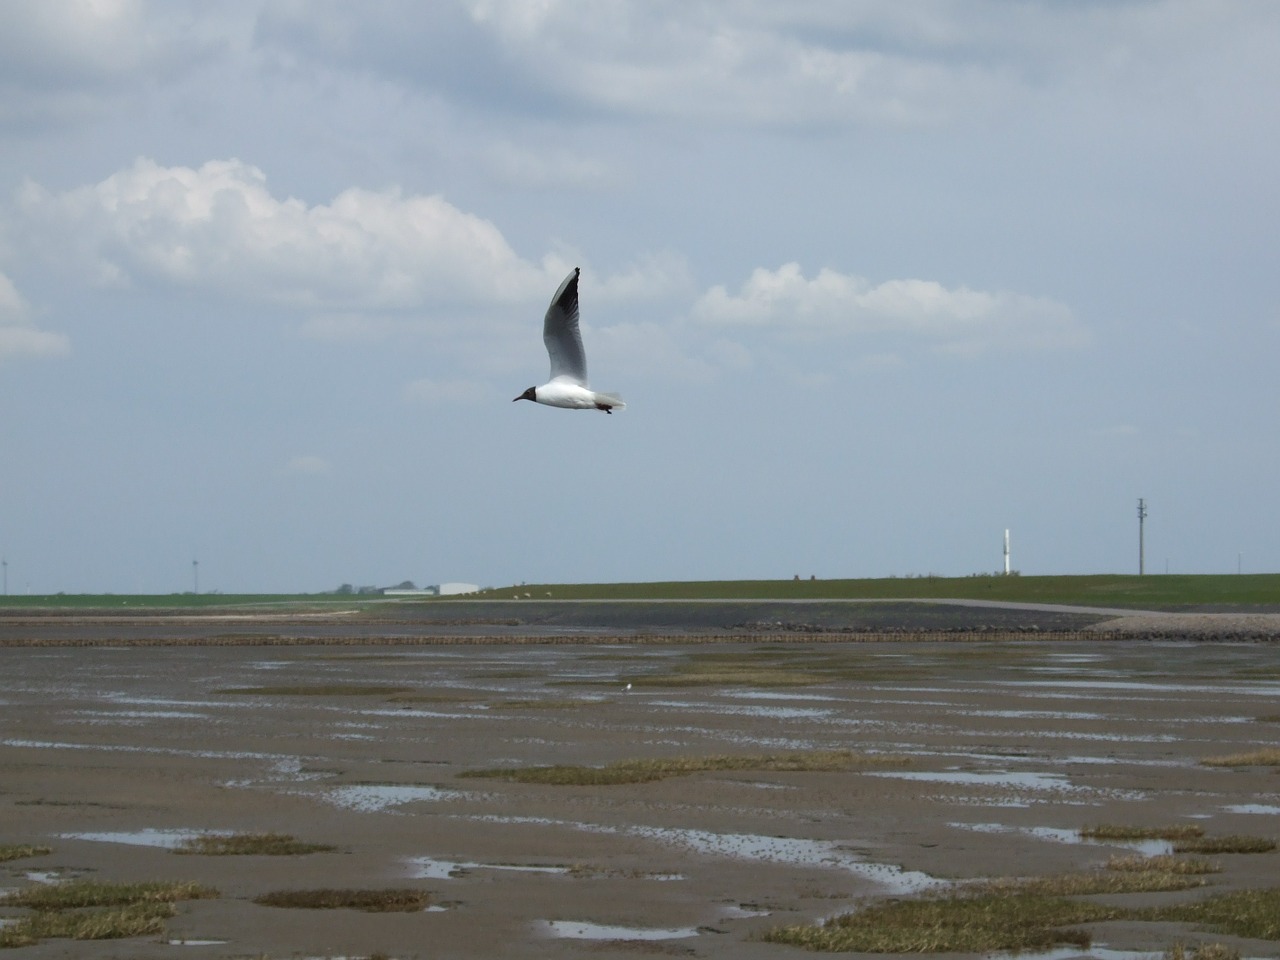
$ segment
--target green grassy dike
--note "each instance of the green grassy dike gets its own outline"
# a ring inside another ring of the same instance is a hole
[[[140,614],[178,609],[289,613],[363,609],[391,602],[442,603],[491,599],[572,600],[873,600],[962,599],[1162,610],[1209,608],[1280,608],[1280,574],[1214,575],[1102,575],[921,577],[859,579],[684,581],[595,584],[528,584],[486,589],[479,593],[440,598],[389,598],[335,594],[225,594],[111,595],[69,594],[0,597],[0,610],[63,609],[91,609]]]
[[[962,599],[1147,609],[1172,609],[1215,606],[1248,607],[1272,606],[1280,610],[1280,574],[1222,575],[1157,575],[1145,576],[1108,574],[1071,576],[1013,576],[923,577],[862,579],[657,582],[621,584],[531,584],[489,590],[455,599],[520,598],[597,600],[697,600],[720,599],[747,600],[851,599],[862,600]]]

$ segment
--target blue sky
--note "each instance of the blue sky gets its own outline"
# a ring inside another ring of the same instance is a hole
[[[1003,530],[1012,530],[1013,565],[1026,574],[1137,572],[1137,498],[1147,499],[1147,572],[1279,571],[1280,357],[1280,5],[1212,0],[698,3],[559,2],[11,2],[0,4],[0,545],[12,592],[184,592],[198,558],[202,591],[304,591],[400,583],[962,575],[999,569]],[[621,393],[629,407],[614,417],[510,402],[548,374],[540,321],[550,296],[571,267],[580,266],[582,322],[593,388]]]

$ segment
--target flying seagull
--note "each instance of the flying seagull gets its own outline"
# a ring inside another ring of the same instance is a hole
[[[550,358],[550,379],[548,383],[527,389],[512,401],[525,400],[568,409],[598,409],[610,414],[615,409],[625,409],[625,404],[617,394],[596,392],[588,388],[586,360],[579,327],[578,283],[580,268],[574,268],[557,290],[545,315],[543,339]]]

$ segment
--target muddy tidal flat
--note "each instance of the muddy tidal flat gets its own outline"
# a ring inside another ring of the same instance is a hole
[[[50,851],[0,862],[0,889],[16,891],[88,878],[108,882],[195,881],[218,895],[179,902],[160,933],[110,940],[41,939],[12,953],[25,958],[580,957],[651,955],[720,958],[796,958],[813,954],[763,938],[774,928],[819,922],[878,902],[936,894],[975,879],[1032,877],[1101,869],[1114,857],[1168,855],[1168,842],[1082,840],[1088,826],[1197,827],[1204,836],[1280,839],[1280,644],[1076,635],[1107,618],[1076,614],[1064,639],[968,636],[963,642],[794,636],[666,636],[641,645],[593,632],[572,643],[517,643],[512,623],[472,624],[488,642],[415,643],[412,638],[363,645],[357,632],[337,642],[279,642],[280,629],[254,643],[254,627],[205,626],[237,642],[207,642],[150,624],[147,645],[130,645],[125,624],[62,624],[63,641],[0,647],[0,848],[28,845]],[[1061,948],[1048,956],[1144,957],[1181,943],[1227,943],[1246,957],[1280,957],[1280,941],[1219,934],[1187,922],[1122,920],[1084,924],[1094,946]],[[1153,905],[1280,885],[1278,852],[1214,854],[1219,869],[1198,889],[1117,897]],[[425,892],[425,906],[390,912],[263,905],[264,894],[323,889]],[[275,833],[329,849],[282,855],[177,852],[193,837]],[[599,769],[631,761],[671,761],[642,782],[558,782],[519,774],[549,766]],[[0,932],[31,912],[0,901]],[[1231,756],[1258,756],[1256,763],[1218,765]]]

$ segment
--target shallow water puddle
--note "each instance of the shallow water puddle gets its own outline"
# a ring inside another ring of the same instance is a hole
[[[1245,683],[1237,685],[1219,684],[1189,684],[1100,679],[1096,680],[1037,680],[991,681],[995,686],[1041,687],[1069,688],[1073,690],[1158,692],[1164,694],[1204,693],[1236,696],[1247,695],[1274,697],[1280,694],[1280,684]]]
[[[866,775],[888,778],[969,786],[975,785],[1033,790],[1062,792],[1083,789],[1070,784],[1062,774],[1034,772],[982,772],[951,770],[947,771],[868,771]]]
[[[322,795],[323,799],[337,806],[361,812],[380,812],[412,802],[434,802],[466,798],[468,793],[426,785],[367,784],[337,787]]]
[[[780,720],[804,719],[809,720],[830,718],[834,711],[829,708],[720,704],[697,701],[653,700],[648,702],[654,706],[722,715],[731,715],[757,717]]]
[[[157,719],[181,719],[210,720],[209,714],[190,711],[170,710],[81,710],[72,712],[72,717],[83,718],[89,723],[141,721]]]
[[[80,750],[113,753],[129,753],[222,760],[248,760],[263,761],[272,764],[274,771],[285,774],[297,774],[294,779],[313,779],[315,775],[306,775],[299,772],[305,759],[316,760],[316,757],[305,758],[294,756],[246,751],[193,750],[180,748],[117,744],[98,744],[20,739],[0,739],[0,745],[20,748]]]
[[[139,831],[127,832],[97,832],[60,834],[60,838],[115,843],[171,849],[178,848],[197,836],[206,835],[230,836],[230,831],[212,830],[160,830],[147,828]]]
[[[1046,827],[1024,827],[993,823],[968,823],[954,822],[947,825],[955,828],[984,833],[1007,833],[1024,835],[1052,842],[1065,844],[1120,847],[1147,856],[1163,856],[1173,853],[1173,842],[1159,839],[1126,841],[1082,837],[1077,830]]]
[[[637,940],[654,941],[694,937],[698,935],[698,928],[668,928],[664,929],[642,928],[599,924],[582,921],[541,921],[546,931],[557,938],[585,940]]]
[[[1065,946],[1039,952],[1000,952],[987,954],[984,960],[1075,960],[1079,958],[1083,960],[1153,960],[1160,955],[1157,951],[1136,951],[1118,950],[1094,945],[1086,948],[1075,946]]]
[[[207,700],[176,699],[169,697],[163,697],[117,694],[109,694],[105,698],[109,703],[135,707],[201,709],[215,709],[224,710],[228,708],[239,709],[254,706],[250,703],[232,699],[211,701]]]
[[[359,715],[364,716],[423,719],[464,720],[484,719],[488,720],[501,719],[485,713],[483,709],[478,707],[466,712],[433,710],[422,708],[404,706],[397,708],[371,708],[358,711]]]
[[[1244,804],[1224,806],[1224,811],[1232,813],[1268,815],[1280,815],[1280,805],[1256,804]]]
[[[724,907],[721,914],[724,919],[745,919],[765,917],[770,915],[771,911],[759,907],[753,904],[738,904]]]
[[[830,841],[745,834],[722,834],[693,829],[638,826],[616,826],[534,817],[480,815],[467,818],[484,822],[534,824],[567,828],[598,833],[639,837],[670,846],[683,848],[695,854],[789,866],[830,868],[845,871],[877,884],[892,893],[909,894],[946,886],[949,882],[918,871],[905,870],[895,865],[868,862],[858,855],[844,850],[836,841]]]
[[[1093,712],[998,709],[996,710],[969,709],[954,711],[960,716],[1008,719],[1068,720],[1100,720],[1105,719],[1103,714]]]
[[[410,877],[416,879],[432,879],[437,880],[456,879],[469,871],[476,869],[557,875],[563,875],[571,872],[569,867],[555,865],[551,866],[506,864],[440,860],[428,857],[419,857],[408,860],[413,867]]]

